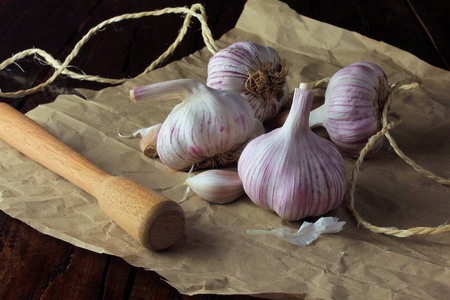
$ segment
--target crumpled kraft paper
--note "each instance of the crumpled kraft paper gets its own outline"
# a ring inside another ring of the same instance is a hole
[[[190,295],[206,293],[227,294],[253,294],[274,298],[293,297],[311,299],[420,299],[441,298],[450,292],[450,234],[417,236],[403,239],[372,233],[357,225],[346,206],[348,196],[341,207],[327,214],[346,222],[344,230],[336,234],[323,234],[309,246],[298,247],[272,236],[249,236],[246,230],[275,229],[286,225],[296,232],[303,222],[285,223],[275,214],[257,207],[246,197],[226,205],[210,204],[191,194],[181,205],[186,213],[186,228],[184,236],[175,246],[163,252],[152,252],[142,247],[101,212],[94,198],[0,141],[0,209],[42,232],[89,250],[121,257],[132,265],[156,271],[181,293]],[[236,27],[216,42],[221,49],[237,41],[248,40],[273,47],[285,58],[290,71],[288,82],[292,90],[300,83],[331,76],[339,69],[357,61],[372,61],[384,69],[391,83],[413,76],[422,83],[421,87],[399,93],[390,109],[399,115],[404,122],[391,132],[401,149],[425,168],[443,177],[449,177],[450,156],[450,72],[436,68],[401,50],[354,33],[300,16],[286,5],[274,0],[263,1],[249,0]],[[44,126],[70,146],[111,174],[125,176],[176,201],[184,198],[186,173],[170,170],[158,160],[143,157],[139,150],[138,140],[121,139],[116,132],[128,133],[163,121],[178,100],[147,103],[133,103],[129,98],[129,90],[136,86],[180,78],[194,78],[206,83],[206,67],[211,54],[206,48],[181,60],[119,86],[98,91],[82,90],[87,100],[71,95],[61,95],[54,103],[43,105],[29,112],[28,116]],[[419,226],[437,226],[450,220],[450,189],[425,178],[400,159],[385,140],[382,150],[374,157],[364,162],[358,178],[356,194],[356,208],[366,220],[376,225],[404,228]],[[347,158],[345,164],[349,181],[355,161]],[[307,218],[310,223],[318,218]]]

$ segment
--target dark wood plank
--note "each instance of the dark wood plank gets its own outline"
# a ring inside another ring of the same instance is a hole
[[[450,2],[446,1],[427,1],[409,0],[410,5],[418,20],[417,21],[422,23],[423,30],[429,34],[429,38],[436,44],[436,50],[444,63],[445,67],[450,71],[450,40],[448,37],[450,30],[450,19],[447,17],[450,12]],[[424,54],[423,59],[427,60],[425,55]]]
[[[103,299],[129,299],[137,268],[132,266],[127,263],[122,259],[111,255],[109,265],[106,273],[106,277],[104,283],[103,295]]]
[[[178,299],[182,298],[179,294],[175,289],[165,282],[161,280],[162,278],[157,273],[153,272],[148,272],[140,268],[137,271],[132,290],[131,289],[130,299]]]
[[[210,0],[206,2],[205,7],[207,11],[208,19],[208,23],[211,28],[212,33],[215,40],[218,40],[224,34],[230,30],[234,28],[243,10],[247,0],[229,1],[224,0],[222,1]],[[200,41],[202,48],[204,44],[203,41]]]
[[[77,247],[69,261],[69,265],[58,266],[58,268],[55,272],[57,275],[45,290],[40,298],[41,300],[50,299],[100,299],[103,294],[103,276],[108,263],[108,256],[94,253],[84,249]]]
[[[127,77],[125,70],[129,59],[126,54],[129,46],[129,37],[133,35],[136,25],[131,22],[125,22],[117,25],[111,25],[100,31],[83,46],[78,54],[70,63],[71,69],[78,73],[82,73],[110,78],[122,78]],[[92,2],[88,0],[78,1],[79,5],[87,5],[88,2],[94,4],[88,12],[80,12],[83,16],[80,21],[71,33],[64,46],[57,52],[53,54],[56,59],[64,61],[74,48],[77,43],[86,35],[91,28],[108,19],[126,13],[132,12],[133,5],[138,1],[125,2],[119,6],[115,1],[109,0]],[[32,95],[25,97],[24,112],[32,109],[38,105],[54,101],[57,96],[64,93],[69,94],[75,93],[74,88],[86,88],[98,90],[109,85],[88,81],[82,81],[71,79],[65,76],[60,76],[52,84],[42,91]],[[54,69],[48,69],[41,73],[35,84],[35,85],[45,81],[54,73]]]
[[[308,6],[305,1],[283,0],[293,9],[305,16],[349,30],[354,31],[376,40],[382,41],[411,53],[435,66],[446,69],[447,67],[433,46],[429,38],[411,10],[406,0],[355,1],[351,0],[341,1],[332,1],[318,0],[310,1]],[[439,47],[448,61],[450,57],[447,35],[450,24],[447,20],[450,12],[449,2],[441,1],[417,1],[410,1],[427,22]]]
[[[163,280],[161,276],[154,272],[146,271],[139,267],[130,297],[130,299],[140,299],[153,300],[162,299],[173,300],[177,299],[194,300],[218,300],[222,299],[241,300],[245,300],[260,299],[251,296],[243,295],[227,295],[229,296],[219,295],[203,294],[191,296],[181,295],[176,290]]]
[[[54,290],[55,283],[61,280],[61,276],[78,265],[86,263],[79,259],[79,249],[70,244],[61,241],[40,233],[19,221],[9,217],[4,213],[0,211],[0,299],[27,299],[38,298],[42,296],[50,290]],[[106,261],[106,257],[102,260],[98,258],[97,263],[102,264]]]
[[[166,15],[146,17],[138,21],[139,25],[133,38],[132,43],[131,53],[129,64],[129,75],[133,77],[141,73],[173,43],[184,21],[184,16],[180,14],[166,14]],[[191,21],[191,26],[187,32],[183,40],[171,56],[162,63],[159,68],[175,60],[177,60],[196,51],[196,42],[200,37],[200,26],[198,21],[193,17]],[[146,1],[141,1],[141,7],[142,11],[151,11],[168,7],[189,7],[196,1],[181,1],[171,1],[165,5],[160,2]],[[165,25],[161,26],[163,24],[170,24],[169,26]]]
[[[42,49],[54,55],[60,51],[66,44],[71,35],[93,7],[96,2],[88,1],[71,1],[67,2],[53,1],[36,2],[22,1],[4,1],[0,8],[0,53],[0,60],[2,61],[21,51],[34,47]],[[51,68],[37,64],[32,57],[19,61],[20,68],[15,65],[11,65],[8,69],[0,71],[0,80],[4,92],[30,88],[38,80],[42,73]],[[15,107],[21,108],[27,99],[19,99],[13,100],[6,98],[0,98],[1,101],[11,103]],[[21,68],[27,73],[23,74]]]

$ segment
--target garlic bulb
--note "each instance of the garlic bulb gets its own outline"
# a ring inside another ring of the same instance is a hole
[[[175,98],[179,98],[183,101],[176,105],[161,126],[157,141],[157,152],[162,162],[169,167],[176,170],[187,170],[194,164],[196,169],[205,168],[213,168],[226,165],[237,159],[237,152],[252,136],[255,125],[255,121],[252,109],[246,100],[238,94],[231,91],[213,89],[196,80],[188,79],[180,79],[134,88],[131,92],[131,98],[136,101],[145,100],[150,100],[154,101]]]
[[[119,131],[119,136],[123,138],[135,138],[140,137],[140,148],[144,155],[153,158],[157,157],[157,140],[159,131],[163,123],[159,123],[150,127],[140,129],[129,135],[122,135]]]
[[[186,183],[191,189],[195,193],[206,201],[214,203],[223,204],[231,202],[241,197],[244,193],[242,183],[237,172],[217,169],[205,171],[193,177],[189,177],[186,181]]]
[[[388,96],[389,90],[388,80],[383,70],[378,66],[372,63],[364,62],[359,62],[348,66],[340,70],[332,76],[325,93],[325,103],[311,112],[310,119],[310,124],[311,128],[319,126],[325,127],[331,139],[342,152],[345,156],[358,157],[361,150],[367,143],[368,139],[382,128],[381,119],[381,112]],[[375,146],[369,151],[365,157],[370,157],[377,153],[381,147],[383,138],[379,138]]]
[[[247,145],[242,153],[238,162],[238,172],[243,184],[244,189],[249,198],[257,205],[274,210],[278,215],[287,220],[297,220],[310,216],[319,216],[335,208],[341,204],[346,188],[346,181],[343,160],[335,145],[328,140],[318,136],[311,131],[308,123],[309,115],[314,95],[308,84],[301,84],[299,89],[295,89],[293,103],[288,118],[282,127],[273,130],[254,139]]]
[[[255,118],[263,122],[275,116],[283,105],[289,100],[289,88],[286,82],[287,70],[284,62],[273,48],[267,46],[263,46],[250,42],[237,42],[224,49],[220,50],[211,58],[208,64],[208,72],[207,85],[215,89],[235,91],[243,96],[251,105],[255,113]]]

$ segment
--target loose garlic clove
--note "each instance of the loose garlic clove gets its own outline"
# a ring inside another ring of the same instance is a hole
[[[129,135],[123,135],[119,132],[119,136],[123,138],[140,138],[140,148],[144,155],[149,157],[154,158],[158,156],[157,149],[157,142],[158,134],[163,123],[160,123],[153,126],[146,128],[142,128],[133,133]]]
[[[335,73],[330,80],[325,95],[325,103],[311,112],[310,119],[310,124],[311,128],[319,126],[325,127],[331,139],[342,152],[347,156],[357,158],[361,150],[367,143],[369,138],[380,130],[382,126],[381,121],[381,112],[387,99],[389,91],[389,87],[387,77],[381,68],[375,64],[364,62],[359,62],[348,66]],[[367,158],[376,154],[382,146],[382,137],[375,143],[378,143],[364,156]]]
[[[289,99],[289,88],[286,82],[286,77],[288,72],[284,62],[273,48],[267,46],[263,46],[247,41],[235,43],[226,48],[219,51],[211,58],[208,64],[208,74],[207,85],[215,89],[235,91],[244,97],[250,104],[255,113],[255,118],[263,122],[275,116],[281,108]]]
[[[220,204],[225,204],[236,200],[244,194],[242,183],[237,172],[224,170],[214,169],[212,170],[205,171],[193,177],[189,177],[186,181],[191,190],[203,199],[209,202]]]
[[[343,160],[335,145],[331,142],[313,133],[309,127],[308,119],[314,96],[314,92],[310,89],[309,85],[303,84],[295,92],[292,106],[288,118],[282,127],[273,130],[254,139],[247,145],[242,153],[238,162],[238,172],[246,194],[257,205],[274,210],[278,215],[287,220],[298,220],[310,216],[319,216],[339,206],[343,199],[346,188],[346,180]]]
[[[132,99],[136,101],[145,100],[155,101],[175,98],[179,98],[183,101],[175,106],[162,125],[157,139],[157,152],[162,162],[169,167],[176,170],[187,170],[194,164],[196,169],[221,167],[237,160],[239,148],[251,138],[255,128],[255,120],[253,111],[248,102],[240,95],[231,91],[213,89],[196,80],[188,79],[181,79],[134,88],[131,92]]]

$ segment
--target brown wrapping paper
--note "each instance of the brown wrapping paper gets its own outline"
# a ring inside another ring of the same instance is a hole
[[[228,205],[212,205],[191,194],[187,200],[181,203],[187,217],[185,234],[175,246],[163,252],[152,252],[142,247],[102,213],[94,198],[0,141],[0,209],[44,233],[92,251],[119,256],[133,265],[156,271],[181,293],[192,295],[205,293],[228,294],[255,294],[276,298],[294,297],[310,299],[420,299],[441,298],[450,292],[450,234],[416,236],[403,239],[372,233],[357,225],[346,206],[348,196],[341,207],[327,214],[347,222],[340,233],[322,235],[309,246],[298,247],[270,236],[251,236],[246,234],[247,229],[272,229],[286,225],[278,216],[255,206],[246,196]],[[285,58],[290,71],[288,80],[291,90],[301,82],[309,82],[332,75],[341,68],[358,61],[372,61],[384,69],[391,83],[414,76],[422,83],[422,87],[398,93],[390,109],[399,114],[403,123],[391,131],[400,148],[424,167],[443,177],[449,177],[450,129],[450,73],[434,67],[403,51],[381,42],[298,15],[286,5],[274,0],[263,1],[249,0],[236,27],[216,42],[221,49],[237,41],[248,40],[273,47]],[[194,78],[206,83],[206,69],[211,53],[206,49],[120,86],[107,88],[98,92],[83,89],[86,100],[72,95],[62,95],[53,103],[40,106],[27,114],[83,155],[111,174],[125,176],[176,201],[184,198],[186,173],[170,170],[158,160],[144,157],[139,151],[138,140],[119,139],[117,130],[128,133],[163,121],[178,100],[149,103],[132,103],[129,98],[129,90],[136,86],[180,78]],[[449,220],[450,205],[449,188],[425,178],[400,159],[385,140],[382,150],[374,157],[363,163],[356,189],[356,208],[366,220],[376,225],[404,228],[419,226],[437,226]],[[348,180],[355,163],[353,159],[345,159]],[[301,225],[302,221],[286,224],[295,230]]]

